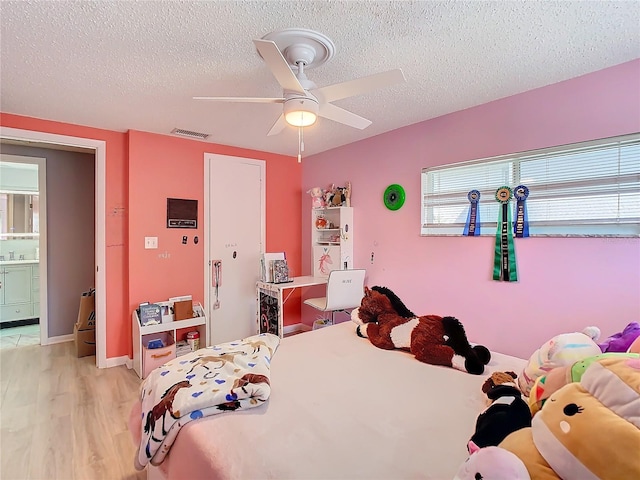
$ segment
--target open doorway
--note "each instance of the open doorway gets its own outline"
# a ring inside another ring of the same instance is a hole
[[[0,199],[7,195],[7,221],[7,233],[2,223],[0,237],[0,264],[4,282],[0,297],[0,327],[17,327],[20,336],[5,334],[5,328],[0,331],[3,345],[8,347],[15,341],[17,346],[27,343],[34,344],[30,334],[34,324],[39,324],[40,340],[43,345],[68,340],[77,316],[80,295],[95,286],[95,207],[95,152],[91,150],[71,151],[59,148],[54,149],[38,144],[23,145],[2,143],[0,190]],[[47,275],[45,285],[40,285],[40,266],[46,264]],[[47,306],[46,315],[40,315],[40,290]],[[44,253],[40,261],[40,250]]]
[[[3,143],[24,143],[56,150],[88,150],[94,152],[95,180],[94,178],[95,192],[94,204],[95,216],[94,225],[87,225],[94,233],[94,271],[95,287],[97,292],[105,292],[106,279],[105,270],[106,257],[105,246],[105,184],[106,142],[98,140],[17,129],[0,127],[0,138]],[[96,320],[96,363],[99,368],[104,368],[108,366],[106,356],[106,327],[104,321],[106,317],[106,300],[105,295],[97,295],[95,308]],[[46,318],[48,305],[46,293],[47,272],[46,249],[40,249],[40,318]],[[52,337],[48,334],[43,344],[65,341],[72,339],[72,333]]]
[[[0,156],[0,287],[0,349],[15,348],[40,344],[46,336],[47,328],[46,318],[40,318],[40,262],[39,258],[41,230],[46,231],[46,159],[35,156],[23,156],[6,154],[4,147]]]

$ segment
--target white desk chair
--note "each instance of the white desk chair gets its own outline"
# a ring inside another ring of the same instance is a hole
[[[353,309],[360,306],[361,301],[364,295],[364,283],[366,270],[362,269],[353,269],[349,270],[333,270],[329,274],[325,297],[313,298],[306,299],[303,303],[323,312],[331,312],[331,323],[334,324],[334,316],[335,312],[345,312],[349,309]]]

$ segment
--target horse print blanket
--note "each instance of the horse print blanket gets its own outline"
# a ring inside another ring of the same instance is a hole
[[[270,361],[279,344],[279,336],[265,333],[240,340],[201,349],[174,359],[151,372],[141,386],[142,417],[141,422],[141,438],[135,460],[136,469],[142,470],[148,462],[157,466],[163,461],[182,426],[195,419],[226,412],[256,407],[267,401],[270,395]]]

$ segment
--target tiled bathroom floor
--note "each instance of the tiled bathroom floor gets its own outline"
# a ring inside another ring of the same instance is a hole
[[[24,346],[35,345],[40,344],[40,328],[38,324],[0,329],[0,349],[13,348]]]

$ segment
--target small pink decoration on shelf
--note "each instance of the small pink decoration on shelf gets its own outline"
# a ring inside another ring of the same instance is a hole
[[[307,191],[312,197],[312,208],[321,208],[325,206],[325,201],[324,197],[325,193],[320,187],[314,187]]]

